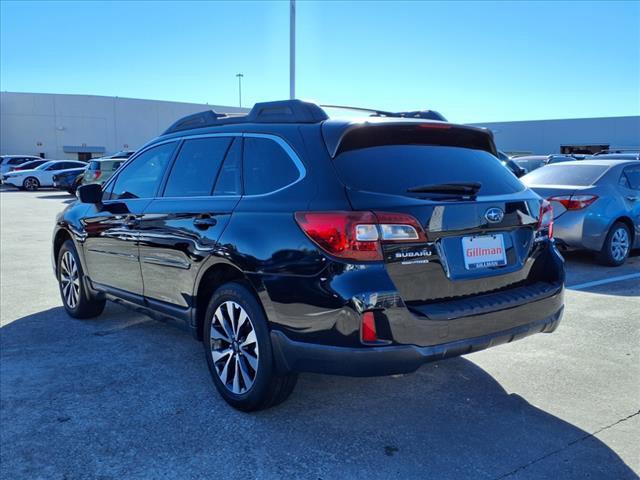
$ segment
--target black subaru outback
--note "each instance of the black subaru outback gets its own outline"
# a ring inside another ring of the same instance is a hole
[[[487,130],[434,120],[390,114],[347,120],[330,119],[320,106],[295,100],[257,104],[246,116],[226,116],[211,111],[185,117],[137,152],[105,185],[83,185],[78,190],[79,200],[58,216],[53,239],[53,259],[65,310],[76,319],[98,316],[109,299],[157,317],[181,321],[202,344],[216,389],[231,406],[247,411],[269,407],[283,401],[293,390],[298,371],[357,376],[386,375],[413,371],[426,362],[461,355],[557,328],[563,312],[564,263],[552,240],[553,217],[549,204],[527,188],[499,162],[492,136]]]

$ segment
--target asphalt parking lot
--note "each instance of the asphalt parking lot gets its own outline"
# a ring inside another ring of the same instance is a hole
[[[50,239],[54,215],[74,198],[53,190],[33,193],[4,190],[0,192],[1,238],[1,366],[1,477],[9,479],[154,478],[376,478],[529,479],[638,478],[640,463],[640,282],[640,257],[637,253],[623,268],[600,267],[585,253],[567,256],[566,317],[554,335],[539,335],[493,349],[428,365],[411,375],[362,379],[303,374],[293,395],[279,407],[254,414],[243,414],[230,409],[217,395],[210,380],[201,346],[185,332],[110,303],[101,317],[86,321],[73,320],[64,314],[50,263]],[[627,278],[611,283],[597,284],[620,276]]]

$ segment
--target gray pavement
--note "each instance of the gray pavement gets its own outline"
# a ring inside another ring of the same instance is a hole
[[[567,289],[565,318],[558,331],[458,358],[427,365],[412,375],[365,379],[303,374],[291,399],[277,408],[254,414],[243,414],[230,409],[216,394],[205,363],[202,347],[183,331],[111,304],[101,317],[83,322],[65,316],[50,266],[49,249],[54,216],[72,198],[54,191],[26,192],[0,191],[0,348],[0,477],[4,479],[237,478],[349,478],[540,479],[634,479],[640,471],[640,279],[633,279],[581,290]],[[621,268],[609,269],[594,264],[588,254],[567,255],[568,286],[640,271],[640,255]]]

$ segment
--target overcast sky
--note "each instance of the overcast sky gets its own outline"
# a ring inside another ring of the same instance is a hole
[[[323,102],[397,110],[435,108],[453,121],[462,122],[640,115],[640,2],[468,2],[297,2],[297,97]],[[237,72],[243,72],[243,105],[289,97],[289,2],[42,2],[2,2],[0,8],[0,88],[4,91],[91,94],[229,105],[238,105]]]

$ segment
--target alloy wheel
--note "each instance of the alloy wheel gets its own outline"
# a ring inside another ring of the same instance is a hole
[[[614,260],[618,262],[622,261],[628,253],[629,249],[629,236],[627,230],[621,227],[614,231],[611,241],[611,254]]]
[[[38,181],[34,178],[30,178],[25,179],[24,185],[25,189],[29,191],[33,191],[37,189],[38,187]]]
[[[67,251],[62,256],[60,267],[60,281],[62,290],[62,294],[65,302],[69,308],[74,309],[77,307],[79,301],[80,291],[80,279],[76,261],[71,252]]]
[[[250,390],[255,381],[259,365],[259,351],[254,326],[243,307],[232,301],[227,301],[219,305],[214,314],[211,325],[210,334],[210,348],[214,366],[218,377],[228,390],[235,394],[243,394]]]

